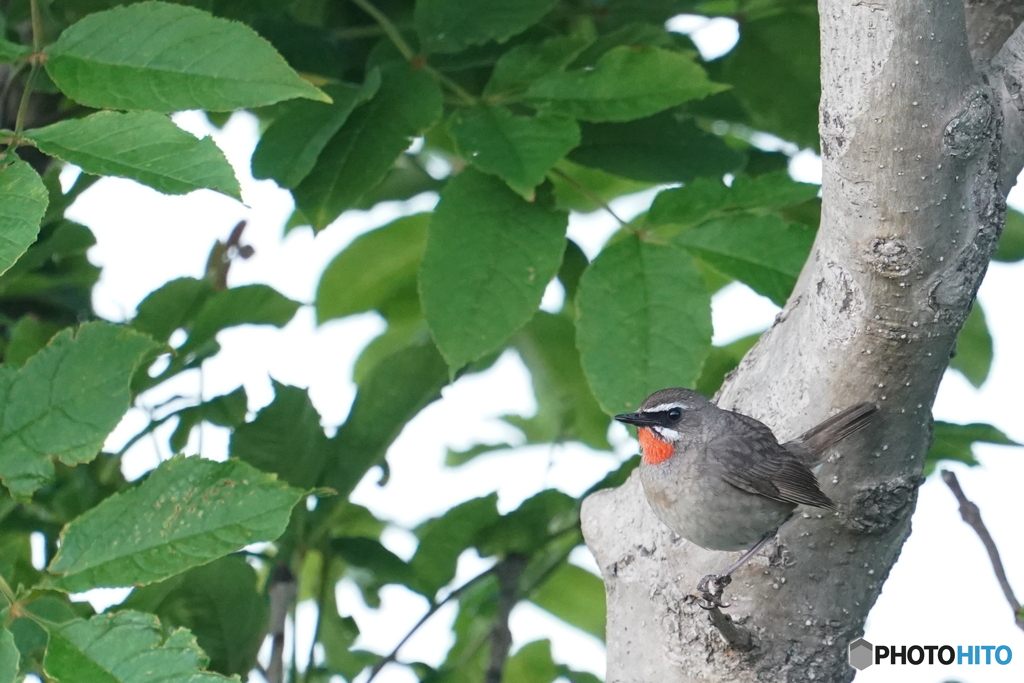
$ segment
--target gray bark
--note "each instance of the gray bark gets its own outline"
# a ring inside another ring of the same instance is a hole
[[[583,532],[605,578],[608,604],[608,683],[708,681],[848,681],[855,672],[846,662],[848,643],[863,634],[863,623],[906,539],[930,437],[932,401],[1005,221],[1005,195],[1022,166],[1021,114],[1024,42],[1019,29],[994,59],[972,58],[969,46],[987,42],[968,38],[963,1],[905,2],[820,0],[823,90],[819,116],[824,180],[822,221],[813,251],[785,308],[719,393],[718,404],[759,418],[785,441],[837,411],[859,401],[872,401],[881,408],[872,426],[840,445],[818,475],[826,492],[841,508],[836,514],[808,510],[781,528],[776,548],[738,571],[726,593],[727,613],[754,638],[753,649],[733,648],[689,595],[700,578],[726,567],[736,554],[705,551],[674,535],[656,519],[643,496],[636,473],[620,488],[596,493],[583,503]]]

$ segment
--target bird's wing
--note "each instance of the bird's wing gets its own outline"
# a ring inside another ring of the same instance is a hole
[[[708,443],[708,457],[714,463],[725,481],[739,489],[775,500],[795,504],[834,509],[834,504],[821,490],[813,473],[795,457],[782,447],[768,428],[758,423],[757,428],[748,421],[742,435],[729,435],[716,438]]]

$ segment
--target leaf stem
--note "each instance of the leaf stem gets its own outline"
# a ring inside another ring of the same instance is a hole
[[[0,594],[12,605],[16,603],[16,597],[13,591],[1,574],[0,577]]]
[[[404,58],[415,66],[421,68],[435,76],[442,84],[462,99],[464,103],[470,106],[476,105],[479,100],[453,80],[426,63],[425,59],[417,54],[405,40],[393,22],[368,0],[350,0],[354,4],[374,19]]]
[[[569,175],[557,167],[553,167],[550,172],[562,179],[573,187],[608,213],[624,228],[629,229],[629,224],[618,216],[613,210],[610,205],[591,190]]]
[[[41,52],[41,47],[43,31],[43,27],[41,15],[38,4],[38,0],[30,0],[30,11],[32,28],[33,32],[32,39],[33,51],[37,53]]]
[[[20,144],[21,135],[23,130],[29,104],[38,74],[39,63],[34,60],[31,64],[29,74],[26,81],[19,107],[15,124],[13,146]]]
[[[30,65],[30,71],[25,83],[16,119],[13,138],[4,154],[5,159],[9,153],[21,143],[21,136],[24,126],[28,108],[40,67],[45,57],[41,52],[42,34],[42,21],[38,5],[38,0],[30,0],[30,9],[31,17],[33,54],[28,57]]]
[[[367,0],[350,0],[354,4],[376,21],[381,28],[405,59],[411,62],[416,56],[416,54],[404,39],[396,26],[377,8]]]

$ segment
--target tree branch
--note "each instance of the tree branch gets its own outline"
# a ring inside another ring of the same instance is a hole
[[[1000,165],[1000,181],[1008,189],[1016,183],[1016,176],[1024,162],[1024,75],[1024,26],[1018,26],[1005,41],[991,62],[989,69],[991,84],[999,102],[1001,114],[1001,137],[1003,145],[1003,152]]]
[[[1018,627],[1024,630],[1024,615],[1021,604],[1015,596],[1007,578],[997,547],[982,519],[977,505],[966,498],[955,474],[947,470],[942,470],[941,474],[942,478],[957,499],[961,516],[964,521],[974,529],[985,547],[998,582],[1013,612],[1015,621]]]
[[[978,61],[991,59],[999,50],[1005,41],[1024,20],[1024,4],[1018,0],[965,0],[966,25],[970,51],[973,58]]]
[[[843,442],[817,475],[826,493],[841,506],[839,513],[799,512],[778,531],[781,562],[766,563],[762,556],[733,575],[728,614],[759,638],[756,662],[730,655],[717,630],[685,594],[702,576],[719,572],[734,556],[706,551],[672,534],[651,512],[636,472],[621,488],[599,491],[586,499],[581,512],[583,533],[602,571],[608,593],[608,679],[619,683],[771,680],[790,683],[848,681],[853,672],[846,660],[846,645],[863,634],[864,622],[909,532],[931,428],[930,408],[949,358],[1003,228],[1008,180],[1021,166],[1007,157],[1000,101],[968,52],[963,1],[884,3],[820,0],[822,94],[819,123],[823,171],[821,223],[811,254],[784,309],[724,385],[717,404],[761,419],[785,442],[850,404],[866,400],[880,406],[873,427]]]
[[[295,578],[286,563],[280,562],[274,568],[268,589],[270,604],[269,632],[272,638],[271,658],[267,668],[266,676],[268,683],[283,683],[284,678],[283,657],[285,642],[285,624],[290,608],[296,597],[297,587]]]
[[[496,620],[491,632],[491,647],[489,663],[485,676],[485,683],[501,683],[505,664],[512,641],[511,633],[508,625],[510,614],[519,599],[519,578],[527,563],[527,557],[519,554],[511,554],[499,563],[495,568],[500,588]]]

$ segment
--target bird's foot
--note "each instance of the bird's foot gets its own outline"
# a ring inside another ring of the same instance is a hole
[[[708,575],[701,579],[696,588],[700,595],[697,602],[699,606],[706,610],[722,607],[728,607],[729,604],[723,603],[721,599],[725,588],[731,583],[731,576],[727,574],[723,575]]]

